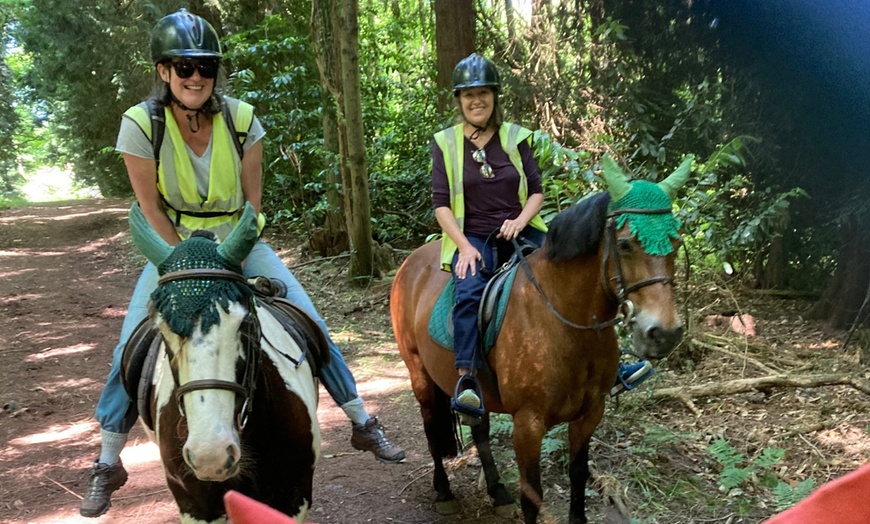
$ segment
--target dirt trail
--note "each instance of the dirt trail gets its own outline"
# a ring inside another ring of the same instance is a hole
[[[637,522],[664,524],[699,524],[705,522],[756,524],[777,511],[772,487],[755,478],[724,494],[719,488],[722,467],[708,447],[723,438],[745,459],[742,466],[772,447],[787,450],[774,478],[794,486],[810,477],[818,485],[870,461],[870,398],[847,386],[808,388],[771,388],[744,394],[720,395],[697,399],[694,413],[679,402],[652,402],[646,393],[663,386],[714,384],[768,374],[771,367],[781,373],[846,373],[870,379],[870,372],[841,349],[843,334],[800,319],[808,303],[755,296],[719,296],[709,290],[693,304],[695,316],[715,314],[737,302],[758,321],[759,337],[731,339],[717,327],[701,327],[693,336],[706,337],[708,350],[696,345],[694,353],[657,366],[658,374],[641,389],[610,403],[590,449],[598,493],[587,496],[589,524],[625,523],[628,519],[615,514],[608,501],[617,500]],[[122,458],[131,475],[127,485],[117,492],[111,512],[95,521],[78,517],[78,497],[86,490],[86,470],[99,450],[99,432],[92,413],[110,365],[110,357],[142,260],[129,243],[126,221],[128,201],[93,200],[36,205],[0,212],[0,426],[0,523],[177,523],[176,510],[164,482],[156,450],[137,425]],[[464,510],[459,516],[438,517],[432,503],[432,467],[416,402],[392,336],[387,302],[389,281],[377,281],[364,291],[344,285],[343,259],[308,264],[293,270],[323,315],[352,370],[369,411],[380,416],[391,439],[407,449],[407,463],[388,466],[350,448],[350,423],[321,387],[319,411],[324,456],[316,472],[311,521],[318,523],[470,523],[498,523],[478,476],[479,466],[473,451],[447,465],[452,487]],[[569,499],[564,443],[553,438],[542,471],[546,507],[542,524],[563,522]],[[516,493],[516,467],[508,442],[509,424],[501,420],[492,446],[508,489]],[[291,241],[276,239],[272,242],[289,266],[298,262]]]

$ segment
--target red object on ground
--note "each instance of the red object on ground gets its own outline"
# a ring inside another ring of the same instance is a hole
[[[772,517],[762,524],[820,524],[824,523],[849,524],[865,524],[870,523],[870,504],[868,504],[868,493],[870,493],[870,464],[866,464],[856,470],[822,485],[808,497],[793,507]]]
[[[231,490],[224,494],[224,504],[229,518],[233,524],[296,524],[296,520],[262,503],[252,499],[234,490]]]

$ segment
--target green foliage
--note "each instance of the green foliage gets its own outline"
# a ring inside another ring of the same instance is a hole
[[[335,160],[323,151],[319,75],[307,35],[290,19],[274,15],[265,17],[253,28],[236,33],[225,40],[225,57],[232,72],[228,89],[231,94],[254,105],[256,113],[267,133],[264,143],[264,200],[272,218],[287,221],[291,227],[308,231],[323,217],[326,171],[323,166]]]
[[[788,491],[781,481],[775,475],[776,468],[780,465],[785,454],[785,450],[780,448],[764,448],[760,454],[750,461],[746,461],[746,455],[737,451],[731,443],[723,439],[718,439],[706,449],[719,464],[722,469],[719,474],[719,488],[732,496],[738,498],[743,494],[742,487],[750,483],[757,484],[759,488],[772,489],[778,501],[784,501],[796,494],[792,491]]]
[[[786,483],[781,482],[772,490],[775,497],[776,507],[778,511],[782,511],[793,506],[808,496],[815,489],[815,483],[812,478],[808,478],[793,487]]]
[[[435,229],[434,213],[431,203],[431,183],[430,172],[432,135],[439,130],[441,118],[436,111],[435,71],[428,57],[433,51],[426,42],[432,41],[432,27],[420,25],[425,18],[427,6],[407,0],[402,2],[368,4],[360,21],[360,50],[363,114],[368,138],[367,158],[371,195],[373,229],[378,240],[409,245],[420,245],[424,235]]]
[[[591,190],[594,177],[591,167],[591,155],[585,151],[578,151],[565,147],[542,131],[538,130],[532,134],[532,146],[535,158],[541,175],[544,197],[544,205],[541,211],[542,218],[548,223],[560,212],[574,204]]]
[[[686,234],[684,238],[696,264],[695,270],[704,273],[717,272],[726,261],[742,276],[751,274],[766,257],[772,241],[788,231],[792,202],[808,197],[800,187],[777,192],[772,187],[759,190],[746,171],[745,148],[756,140],[749,137],[737,137],[712,153],[706,161],[695,164],[694,184],[689,183],[680,202],[678,214]]]

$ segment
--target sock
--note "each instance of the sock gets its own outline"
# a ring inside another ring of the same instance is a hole
[[[340,406],[341,408],[352,422],[361,425],[363,425],[371,418],[365,408],[361,397],[356,397],[356,398]]]
[[[107,431],[101,429],[101,438],[102,440],[101,451],[98,462],[109,465],[117,464],[120,460],[120,454],[127,442],[128,434],[124,433],[116,433]]]

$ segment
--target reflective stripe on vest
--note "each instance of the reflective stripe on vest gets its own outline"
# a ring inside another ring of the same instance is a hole
[[[443,155],[449,190],[451,211],[459,226],[460,231],[464,231],[464,188],[463,179],[464,147],[460,147],[464,142],[463,123],[435,133],[434,137]],[[503,123],[499,131],[500,143],[519,175],[518,195],[521,206],[525,206],[528,199],[528,181],[522,165],[522,158],[518,150],[519,143],[531,136],[532,131],[512,123]],[[446,235],[442,235],[441,256],[440,260],[441,268],[446,271],[451,271],[453,256],[457,248],[455,242]],[[546,233],[547,228],[542,218],[537,215],[528,224]]]
[[[161,145],[157,182],[159,192],[172,209],[165,210],[181,238],[186,238],[196,229],[206,229],[213,232],[222,240],[226,237],[240,217],[240,213],[213,217],[197,217],[180,213],[180,218],[174,210],[195,213],[214,213],[240,211],[244,205],[244,197],[241,185],[241,161],[234,145],[231,133],[237,132],[228,128],[221,113],[213,115],[212,145],[207,197],[203,199],[197,191],[195,173],[178,125],[171,112],[166,106],[164,138]],[[226,97],[236,129],[248,129],[253,119],[253,106],[235,99]],[[151,122],[146,103],[142,103],[128,110],[125,114],[136,122],[150,140]],[[257,220],[260,232],[265,224],[265,216],[261,213]]]

